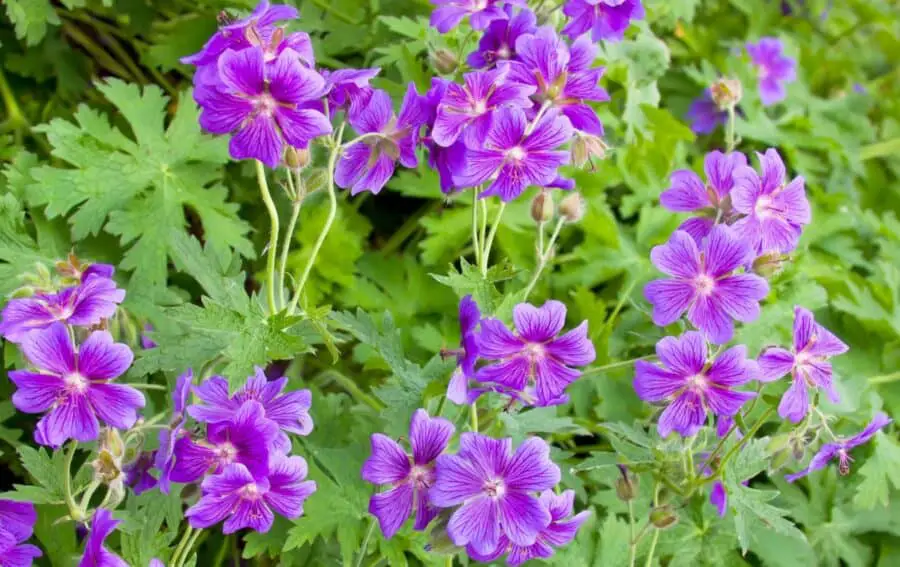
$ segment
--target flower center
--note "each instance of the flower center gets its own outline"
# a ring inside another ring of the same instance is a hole
[[[709,296],[713,291],[715,287],[715,280],[707,274],[700,274],[695,279],[695,288],[700,295]]]
[[[250,500],[258,500],[261,496],[261,492],[258,487],[256,483],[251,483],[244,486],[240,489],[240,495],[243,499]]]
[[[512,54],[511,50],[507,45],[503,44],[498,48],[496,52],[498,58],[505,59],[510,59]]]
[[[754,208],[754,211],[757,216],[761,218],[766,218],[772,216],[772,198],[767,195],[761,195],[757,201]]]
[[[231,443],[226,441],[218,446],[218,457],[223,464],[230,464],[236,459],[238,452],[236,447]]]
[[[849,455],[845,449],[840,449],[838,452],[839,463],[838,467],[840,475],[845,475],[849,474],[850,470],[850,464],[853,460]]]
[[[702,392],[706,387],[708,382],[707,378],[704,374],[700,373],[688,377],[686,382],[687,388],[696,392]]]
[[[256,112],[270,118],[274,114],[275,110],[278,105],[277,101],[268,93],[264,93],[255,98],[255,108]]]
[[[502,479],[492,479],[484,483],[483,490],[491,499],[497,499],[501,497],[505,494],[505,486]]]
[[[429,488],[432,483],[432,472],[430,468],[421,466],[413,465],[409,474],[408,479],[414,486],[416,488],[420,490]]]
[[[526,156],[526,151],[521,146],[515,146],[506,152],[506,157],[514,161],[519,162],[523,160]]]
[[[484,11],[487,7],[489,0],[477,0],[474,4],[472,9],[470,13],[474,13]]]
[[[64,382],[68,390],[73,392],[82,393],[88,389],[88,380],[77,372],[75,373],[67,374],[64,378]]]
[[[480,99],[475,101],[472,107],[472,111],[475,115],[479,116],[487,112],[487,108],[486,101]]]

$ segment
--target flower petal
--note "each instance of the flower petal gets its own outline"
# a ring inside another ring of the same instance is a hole
[[[115,343],[110,333],[106,331],[95,331],[81,344],[78,354],[78,372],[86,378],[93,380],[109,380],[119,377],[129,368],[133,360],[134,356],[129,347],[122,343]]]
[[[439,417],[431,418],[425,410],[419,408],[413,415],[410,427],[410,441],[414,462],[419,465],[425,465],[431,463],[444,451],[455,432],[455,428],[449,420]]]
[[[409,457],[394,440],[380,433],[374,433],[370,439],[372,454],[363,465],[362,472],[362,478],[371,483],[379,485],[384,484],[392,484],[400,481],[407,477],[410,471]]]
[[[550,524],[551,516],[548,510],[543,507],[535,497],[519,492],[507,492],[499,501],[500,519],[503,532],[514,545],[528,546],[534,544],[540,532]]]
[[[27,334],[19,346],[27,359],[37,368],[48,371],[53,374],[64,375],[76,371],[74,348],[65,325],[61,323],[54,323],[45,329],[32,331]]]
[[[411,483],[405,482],[385,492],[374,494],[370,500],[368,511],[377,518],[384,537],[389,540],[402,526],[412,514],[413,508],[414,489]]]
[[[668,279],[659,279],[649,282],[644,289],[644,297],[653,305],[652,320],[657,326],[664,327],[675,322],[691,305],[697,294],[696,288],[691,283],[680,280]]]
[[[777,347],[771,347],[763,351],[757,360],[760,371],[759,380],[763,382],[770,382],[779,379],[789,373],[794,366],[795,360],[794,354],[785,349]]]
[[[501,532],[500,525],[500,510],[497,502],[485,496],[480,496],[466,502],[452,514],[447,528],[447,532],[452,542],[459,547],[471,544],[474,549],[480,553],[487,554],[495,550],[498,544]]]
[[[707,346],[702,334],[694,331],[689,331],[678,337],[665,337],[658,342],[656,346],[657,355],[662,363],[677,374],[687,376],[700,373],[707,362]]]
[[[139,417],[138,410],[144,407],[145,401],[143,394],[134,388],[125,385],[109,383],[111,384],[93,384],[88,390],[87,395],[96,414],[109,425],[121,429],[128,429],[132,427]]]
[[[692,279],[700,273],[700,252],[694,239],[684,231],[675,231],[667,243],[654,247],[651,251],[650,257],[652,262],[659,270],[668,275],[685,279]]]
[[[513,310],[513,319],[520,336],[526,341],[537,343],[542,343],[548,341],[557,335],[562,329],[565,323],[566,311],[565,305],[559,301],[549,300],[539,308],[527,303],[522,303],[515,306]]]
[[[596,357],[595,347],[587,336],[588,328],[586,320],[577,327],[558,338],[551,341],[544,346],[546,353],[568,366],[584,366],[593,362]]]
[[[635,365],[636,371],[633,386],[639,398],[644,401],[651,402],[658,402],[666,400],[673,396],[684,387],[687,377],[665,369],[645,361],[637,361]]]
[[[809,397],[807,385],[802,378],[794,378],[790,387],[783,396],[778,407],[778,413],[783,418],[788,419],[794,423],[798,423],[805,417],[809,410]]]
[[[704,424],[706,417],[706,412],[699,396],[690,391],[686,391],[675,399],[661,414],[658,421],[658,431],[661,437],[665,438],[674,430],[684,437],[688,437],[697,433]]]
[[[550,447],[543,439],[536,437],[530,437],[519,446],[503,472],[504,479],[508,489],[512,491],[526,492],[547,490],[556,485],[560,479],[560,468],[550,460]]]

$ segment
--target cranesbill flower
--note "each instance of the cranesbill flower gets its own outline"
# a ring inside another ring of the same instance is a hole
[[[484,32],[479,42],[477,49],[468,56],[467,61],[468,65],[473,68],[484,68],[505,60],[514,60],[516,56],[515,46],[517,38],[524,34],[532,33],[537,30],[535,13],[527,8],[521,8],[516,11],[512,5],[506,4],[504,8],[507,18],[492,21]]]
[[[414,529],[423,531],[439,512],[429,502],[429,491],[435,482],[434,461],[446,448],[455,431],[453,424],[446,419],[429,417],[425,410],[419,409],[413,415],[408,436],[412,451],[411,458],[396,441],[377,432],[371,436],[372,453],[362,467],[362,479],[374,484],[391,486],[390,490],[375,494],[370,499],[369,512],[377,518],[385,538],[391,538],[415,511],[416,517]]]
[[[512,439],[493,439],[477,433],[467,432],[461,435],[459,452],[455,455],[441,455],[436,462],[436,480],[429,493],[432,504],[442,508],[461,506],[453,512],[448,525],[448,535],[456,546],[471,545],[477,553],[486,554],[496,551],[504,535],[513,545],[532,546],[552,521],[551,514],[532,493],[549,490],[560,481],[560,469],[549,459],[549,446],[540,438],[529,438],[512,454]]]
[[[720,125],[724,125],[728,119],[728,112],[719,108],[718,104],[713,100],[710,89],[705,89],[701,95],[690,104],[686,117],[690,122],[690,129],[697,134],[707,134],[711,133]]]
[[[481,143],[486,136],[491,123],[491,117],[494,110],[501,106],[512,106],[529,109],[533,104],[528,97],[536,91],[534,86],[509,81],[509,64],[503,64],[489,71],[476,71],[464,75],[464,85],[448,83],[437,110],[430,137],[440,146],[449,147],[464,133],[466,144],[470,147],[475,147]]]
[[[761,374],[760,380],[767,382],[776,380],[788,373],[792,373],[792,384],[783,397],[778,407],[779,415],[796,423],[802,420],[809,411],[809,389],[821,388],[833,403],[839,402],[839,396],[833,385],[832,366],[828,359],[847,352],[848,346],[821,325],[816,322],[812,313],[807,309],[797,306],[794,310],[793,337],[793,346],[791,350],[775,347],[768,348],[758,358]]]
[[[129,429],[138,418],[138,410],[145,405],[144,396],[134,388],[111,382],[127,370],[134,357],[127,345],[113,342],[112,336],[106,331],[94,331],[76,351],[64,324],[55,323],[46,329],[33,331],[25,336],[21,343],[22,352],[37,371],[18,370],[9,372],[10,379],[18,387],[12,398],[13,404],[21,411],[28,413],[46,413],[37,424],[35,439],[40,444],[58,447],[71,438],[84,442],[95,440],[99,433],[98,417],[111,426],[120,429]]]
[[[79,567],[129,567],[128,563],[118,556],[110,551],[103,545],[105,540],[116,528],[122,521],[112,519],[112,514],[108,509],[98,508],[95,512],[91,522],[90,531],[86,541],[84,555],[79,563]]]
[[[7,567],[30,567],[35,558],[39,557],[43,554],[36,546],[28,544],[23,544],[19,541],[9,532],[5,530],[3,525],[0,529],[0,565]]]
[[[702,333],[691,331],[678,338],[664,337],[656,346],[656,351],[661,363],[659,366],[645,361],[637,361],[634,387],[639,398],[645,401],[669,404],[659,417],[658,430],[661,437],[667,437],[673,430],[686,437],[696,434],[706,421],[708,412],[718,415],[734,416],[746,401],[755,397],[755,393],[737,391],[733,389],[759,377],[757,363],[746,357],[746,346],[739,345],[726,350],[711,360]]]
[[[64,289],[57,293],[39,294],[31,297],[12,299],[3,310],[0,325],[0,334],[9,341],[16,343],[21,342],[27,333],[36,329],[45,329],[57,322],[61,322],[76,326],[87,327],[95,325],[113,316],[118,306],[125,299],[125,291],[117,288],[113,280],[98,274],[85,273],[81,284]]]
[[[769,287],[765,279],[755,274],[735,273],[738,268],[747,265],[753,256],[751,249],[727,226],[715,225],[700,247],[686,231],[675,231],[666,244],[654,247],[651,252],[651,260],[656,267],[672,278],[651,281],[644,289],[644,295],[653,306],[653,322],[659,326],[666,326],[676,321],[686,310],[690,322],[709,337],[712,342],[722,344],[730,341],[734,330],[733,319],[744,322],[754,321],[759,315],[759,301],[768,294]]]
[[[811,221],[810,206],[805,193],[804,178],[799,175],[786,184],[786,168],[777,150],[769,148],[764,154],[758,154],[762,172],[761,178],[753,168],[746,166],[736,168],[734,172],[734,186],[731,195],[734,211],[746,215],[733,225],[734,230],[751,244],[758,253],[775,252],[787,253],[796,248],[803,226]]]
[[[135,494],[139,495],[158,486],[158,479],[151,475],[151,471],[154,466],[155,452],[145,452],[140,453],[134,460],[124,465],[122,471],[124,474],[124,483],[132,488]]]
[[[437,115],[438,107],[451,82],[439,77],[433,77],[429,89],[421,100],[426,110],[425,135],[421,141],[428,151],[428,165],[438,172],[440,188],[443,194],[448,194],[457,189],[453,177],[455,172],[463,170],[465,166],[466,148],[461,138],[448,147],[443,147],[435,142],[431,135]]]
[[[325,92],[325,81],[317,72],[304,66],[293,49],[286,49],[267,66],[262,48],[252,47],[241,51],[227,50],[218,59],[219,82],[216,89],[199,89],[194,93],[201,107],[200,124],[207,131],[216,134],[234,133],[229,144],[230,154],[236,159],[254,158],[273,168],[280,164],[285,144],[305,149],[311,140],[332,131],[330,121],[318,110],[311,108]]]
[[[443,34],[447,32],[458,24],[464,17],[469,16],[469,24],[473,30],[484,30],[492,21],[506,19],[507,15],[499,5],[501,0],[436,0],[432,0],[437,7],[431,15],[429,24]],[[504,4],[526,7],[525,0],[502,0]]]
[[[173,408],[173,417],[169,428],[162,429],[158,434],[159,448],[155,457],[154,465],[160,472],[159,482],[160,490],[167,495],[170,489],[170,479],[175,463],[175,446],[177,441],[185,435],[186,416],[185,415],[186,405],[189,398],[193,381],[193,371],[189,369],[177,378],[175,389],[172,394]]]
[[[853,460],[849,455],[850,450],[866,443],[881,429],[890,424],[893,420],[883,413],[878,413],[868,425],[858,434],[848,439],[827,443],[815,454],[806,468],[798,472],[785,477],[788,482],[793,482],[817,470],[823,469],[833,459],[837,457],[839,461],[839,471],[843,476],[850,473],[850,464]]]
[[[688,219],[678,229],[687,232],[699,243],[708,235],[717,218],[722,219],[730,213],[731,203],[728,195],[734,186],[734,173],[737,168],[745,166],[747,162],[744,154],[737,152],[725,154],[716,150],[707,154],[704,160],[704,168],[707,179],[705,184],[697,174],[690,170],[677,170],[671,176],[671,186],[660,195],[660,204],[672,212],[691,212],[700,211],[704,216]]]
[[[188,436],[184,436],[175,441],[175,465],[169,476],[171,482],[188,483],[196,481],[211,471],[218,473],[232,463],[240,463],[255,476],[263,476],[267,473],[270,456],[278,452],[275,445],[279,432],[278,425],[273,421],[266,418],[263,406],[258,401],[250,400],[238,408],[233,417],[233,421],[208,425],[206,441],[194,441]]]
[[[792,58],[783,55],[783,45],[780,39],[772,37],[760,38],[758,43],[747,43],[746,48],[752,63],[757,69],[759,80],[759,92],[762,103],[767,106],[780,102],[786,98],[786,84],[793,82],[796,78],[796,61]]]
[[[568,0],[562,11],[569,17],[569,21],[562,31],[572,39],[590,32],[593,40],[619,41],[623,39],[625,30],[629,27],[632,20],[639,20],[644,18],[644,11],[641,0]]]
[[[460,334],[460,349],[452,353],[456,355],[459,364],[452,376],[448,387],[447,398],[458,404],[467,404],[468,382],[475,374],[475,367],[478,357],[479,350],[476,330],[481,320],[481,314],[477,304],[470,294],[461,299],[458,310],[459,314]]]
[[[573,131],[570,122],[555,109],[548,110],[531,130],[524,111],[519,108],[503,107],[494,112],[491,126],[482,147],[468,147],[465,170],[453,179],[459,187],[470,187],[493,180],[487,189],[481,193],[481,197],[498,196],[505,202],[515,199],[530,186],[547,186],[558,178],[558,168],[569,161],[569,153],[558,148],[572,137]]]
[[[513,310],[513,319],[518,334],[511,333],[502,322],[496,319],[482,319],[478,344],[481,357],[488,360],[499,360],[500,362],[480,369],[475,377],[481,382],[491,382],[503,385],[520,392],[533,383],[538,405],[550,405],[564,394],[566,387],[580,376],[580,372],[570,367],[590,364],[596,357],[594,346],[587,336],[587,321],[557,338],[565,323],[566,307],[560,301],[550,300],[539,308],[527,303],[518,304]]]
[[[7,500],[0,500],[0,530],[4,530],[13,537],[16,543],[24,541],[30,538],[33,532],[33,527],[37,520],[37,514],[33,504],[24,502],[19,502]]]
[[[420,128],[428,118],[428,106],[417,93],[414,84],[410,83],[398,114],[395,118],[390,96],[382,90],[374,90],[368,98],[351,109],[349,121],[358,135],[366,135],[365,139],[346,147],[335,169],[335,181],[341,188],[350,188],[352,196],[366,190],[378,194],[394,172],[396,161],[409,168],[417,167],[418,161],[415,150],[419,140]]]
[[[274,521],[274,512],[291,520],[303,515],[303,503],[316,489],[316,482],[305,480],[308,470],[306,462],[302,457],[276,456],[267,475],[255,475],[243,464],[231,463],[219,474],[207,477],[201,485],[203,495],[197,503],[186,511],[185,515],[195,529],[210,527],[224,520],[223,533],[229,534],[244,528],[249,528],[262,533],[268,532]]]
[[[536,90],[535,98],[538,102],[560,110],[569,120],[576,130],[599,136],[603,134],[603,127],[595,112],[586,102],[607,102],[610,96],[598,83],[604,71],[603,67],[592,67],[597,53],[597,46],[587,37],[578,38],[570,48],[558,35],[551,26],[540,27],[534,34],[526,34],[519,37],[516,44],[517,60],[510,63],[512,70],[509,79],[533,86]]]
[[[325,88],[331,116],[341,109],[349,109],[354,102],[365,99],[371,93],[370,80],[380,73],[380,68],[367,68],[365,69],[354,69],[322,70],[321,74],[325,80]]]

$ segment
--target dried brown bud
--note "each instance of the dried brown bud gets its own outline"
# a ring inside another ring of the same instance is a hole
[[[572,142],[571,151],[572,163],[577,167],[583,167],[590,162],[593,168],[593,159],[604,160],[610,147],[599,137],[587,134],[577,134],[574,141]]]
[[[710,91],[711,97],[718,107],[723,110],[737,106],[742,97],[742,85],[738,79],[726,78],[720,78],[713,83],[710,87]]]
[[[542,191],[533,199],[531,206],[531,218],[537,223],[541,223],[546,222],[552,219],[554,215],[554,205],[551,194],[546,191]]]
[[[456,55],[451,51],[442,47],[431,54],[431,58],[432,64],[439,74],[444,75],[452,73],[457,69],[459,62]]]
[[[618,465],[621,475],[617,480],[615,486],[616,495],[621,500],[625,502],[635,499],[638,493],[638,487],[639,481],[638,477],[634,475],[623,465]]]
[[[678,520],[678,517],[673,508],[668,505],[663,505],[652,508],[649,515],[649,522],[655,527],[659,529],[666,529],[676,524]]]
[[[294,170],[300,170],[309,165],[311,158],[309,149],[302,149],[291,146],[287,146],[284,155],[284,162],[287,167]]]
[[[580,221],[583,217],[585,213],[585,203],[583,198],[578,192],[573,192],[568,195],[560,202],[559,207],[560,213],[566,221],[572,223]]]

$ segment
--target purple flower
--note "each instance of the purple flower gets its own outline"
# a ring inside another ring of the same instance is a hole
[[[767,382],[776,380],[788,373],[792,373],[792,384],[783,397],[779,405],[779,415],[796,423],[802,420],[809,412],[809,388],[821,388],[834,404],[840,400],[833,384],[831,363],[828,358],[847,352],[848,346],[821,325],[817,324],[812,313],[806,309],[798,306],[794,308],[793,347],[790,351],[784,348],[770,347],[761,354],[758,360],[761,372],[760,380]]]
[[[116,528],[122,521],[112,519],[112,514],[108,509],[98,508],[94,514],[85,546],[84,555],[79,563],[79,567],[129,567],[128,563],[117,555],[111,552],[103,545],[105,540]]]
[[[439,512],[429,502],[429,491],[435,482],[434,461],[446,448],[455,431],[453,424],[446,419],[429,417],[425,410],[419,409],[413,414],[409,432],[409,440],[412,450],[411,458],[398,443],[384,435],[377,433],[371,436],[372,453],[362,468],[362,479],[374,484],[391,486],[390,490],[375,494],[370,499],[369,512],[377,518],[385,538],[391,538],[415,511],[416,517],[414,529],[423,531]]]
[[[159,485],[162,492],[168,495],[170,488],[170,478],[175,466],[175,450],[176,442],[186,434],[185,429],[186,420],[185,413],[186,404],[190,395],[193,378],[192,370],[188,369],[185,373],[178,377],[175,389],[172,394],[173,406],[173,417],[169,428],[163,429],[158,433],[159,448],[156,454],[154,465],[160,472]]]
[[[813,457],[806,468],[798,472],[785,477],[788,482],[793,482],[817,470],[823,469],[836,456],[839,460],[839,471],[843,476],[850,472],[850,463],[853,459],[849,455],[849,450],[866,443],[881,429],[893,422],[885,413],[878,413],[868,425],[858,434],[848,439],[824,444]]]
[[[99,433],[98,417],[111,426],[120,429],[129,429],[138,418],[138,410],[145,405],[144,396],[132,387],[110,382],[128,370],[134,357],[127,345],[113,342],[112,336],[107,331],[94,331],[76,350],[64,325],[55,322],[49,328],[28,333],[20,345],[23,353],[38,372],[22,370],[12,371],[8,375],[17,388],[12,398],[14,405],[25,413],[46,413],[37,424],[35,439],[40,444],[58,447],[71,438],[84,442],[95,440]]]
[[[728,119],[728,112],[719,108],[719,107],[713,99],[710,89],[705,89],[701,95],[691,103],[686,116],[691,123],[690,126],[691,130],[697,134],[707,134],[711,133],[720,125],[724,125]]]
[[[708,235],[717,217],[723,218],[729,214],[731,206],[728,196],[734,185],[734,173],[738,167],[746,166],[746,157],[741,153],[736,152],[727,154],[718,151],[714,151],[707,154],[704,160],[704,166],[707,182],[703,182],[697,174],[690,170],[677,170],[671,176],[671,186],[660,195],[660,205],[673,212],[691,212],[700,211],[704,216],[689,219],[680,225],[679,229],[688,233],[699,243]]]
[[[793,82],[796,78],[796,61],[792,58],[783,55],[783,44],[779,39],[772,37],[760,38],[758,43],[747,43],[746,48],[752,63],[757,69],[759,80],[759,89],[761,102],[767,106],[780,102],[786,98],[786,84]]]
[[[570,367],[587,365],[595,360],[595,348],[587,336],[587,321],[557,338],[565,323],[566,307],[560,301],[550,300],[539,308],[527,303],[516,305],[513,311],[513,319],[518,334],[511,333],[502,322],[496,319],[485,319],[481,321],[481,331],[478,342],[481,357],[488,360],[497,360],[501,362],[482,368],[475,377],[482,382],[492,382],[503,385],[520,392],[526,391],[532,380],[538,406],[554,404],[564,393],[566,387],[580,376],[580,372]]]
[[[149,473],[154,466],[154,452],[142,452],[132,461],[123,467],[124,479],[125,484],[131,487],[137,496],[157,486],[158,480]]]
[[[215,424],[230,421],[245,402],[252,400],[260,403],[264,411],[264,416],[277,423],[283,431],[305,436],[313,430],[313,422],[309,412],[313,395],[306,389],[284,392],[288,380],[285,376],[269,382],[262,368],[256,366],[254,376],[249,377],[244,385],[233,396],[229,396],[228,382],[220,376],[213,376],[194,388],[194,392],[205,404],[188,406],[187,412],[198,421]]]
[[[753,255],[745,243],[727,226],[715,225],[700,247],[686,231],[675,231],[666,244],[654,247],[651,252],[651,260],[655,266],[672,278],[653,280],[645,286],[644,295],[653,306],[653,322],[661,328],[675,322],[686,310],[690,322],[709,337],[712,342],[722,344],[730,341],[734,330],[733,319],[744,322],[754,321],[759,315],[759,301],[767,295],[769,288],[765,279],[754,274],[745,273],[735,274],[735,270],[748,264]]]
[[[506,19],[507,15],[499,5],[501,0],[432,0],[437,7],[432,13],[430,19],[430,24],[442,34],[447,32],[458,24],[465,16],[469,16],[469,22],[472,30],[484,30],[492,21]],[[508,5],[525,6],[525,0],[502,0]]]
[[[152,324],[146,323],[143,327],[143,331],[140,337],[140,341],[142,349],[151,349],[159,346],[150,338],[149,334],[155,330]]]
[[[40,294],[26,298],[12,299],[3,310],[0,325],[0,333],[8,340],[15,343],[20,343],[28,332],[38,329],[45,329],[58,322],[76,326],[89,327],[113,316],[118,306],[125,298],[125,291],[117,288],[114,281],[101,275],[86,272],[80,285],[64,289],[54,294]]]
[[[169,476],[171,481],[182,483],[190,483],[199,479],[211,470],[218,473],[232,463],[240,463],[255,476],[265,475],[271,454],[277,452],[276,442],[279,432],[278,425],[273,421],[266,418],[263,406],[258,401],[250,400],[238,408],[233,417],[233,421],[208,425],[206,441],[195,441],[186,435],[176,440],[174,449],[175,464]]]
[[[803,226],[811,221],[810,205],[806,197],[803,177],[798,176],[786,184],[786,168],[777,150],[769,148],[764,154],[758,154],[762,172],[762,178],[753,168],[746,166],[736,168],[734,172],[734,188],[731,193],[734,211],[746,215],[733,225],[736,232],[750,242],[755,251],[760,253],[773,252],[787,253],[796,248]]]
[[[33,545],[27,544],[23,544],[19,541],[9,532],[4,529],[5,526],[0,528],[0,564],[4,567],[30,567],[34,559],[42,555],[40,549]]]
[[[755,393],[735,391],[734,388],[758,377],[758,367],[754,360],[746,358],[746,346],[739,345],[726,350],[712,360],[708,359],[707,343],[701,333],[690,331],[678,338],[664,337],[656,346],[656,352],[661,362],[660,366],[644,361],[637,361],[634,387],[639,398],[649,402],[664,402],[669,404],[659,417],[658,430],[661,437],[667,437],[673,430],[686,437],[696,434],[705,423],[708,411],[719,416],[734,416],[746,401],[755,397]]]
[[[557,168],[569,161],[569,152],[556,149],[570,139],[573,133],[570,121],[554,109],[548,110],[530,132],[525,113],[521,108],[502,107],[495,112],[483,146],[468,149],[465,170],[454,178],[457,185],[465,187],[474,186],[493,180],[488,188],[481,193],[481,197],[498,196],[505,202],[515,199],[529,186],[545,186],[555,181],[558,176]]]
[[[533,546],[552,520],[551,514],[532,493],[550,489],[560,481],[560,469],[549,459],[549,446],[540,438],[529,438],[512,454],[512,439],[493,439],[477,433],[466,432],[461,435],[459,454],[438,456],[436,467],[436,478],[429,494],[432,505],[443,508],[461,506],[451,515],[448,526],[448,535],[456,546],[470,545],[478,553],[487,554],[496,550],[504,536],[515,546]]]
[[[241,463],[231,463],[219,474],[205,478],[201,486],[203,495],[197,503],[186,511],[185,515],[194,528],[206,528],[225,520],[222,533],[229,534],[246,527],[262,533],[268,532],[274,520],[274,512],[292,520],[303,514],[303,503],[316,489],[316,482],[305,480],[307,473],[307,464],[302,457],[275,456],[267,475],[255,475]]]
[[[455,353],[459,364],[452,377],[448,386],[447,398],[458,404],[466,404],[468,395],[468,380],[474,377],[476,364],[479,352],[476,329],[481,321],[481,314],[477,304],[470,294],[461,299],[459,304],[460,342],[460,349]]]
[[[513,106],[528,109],[532,104],[528,97],[535,92],[535,87],[507,80],[510,70],[508,64],[503,64],[492,70],[468,73],[464,75],[464,86],[449,82],[437,110],[430,137],[440,146],[447,147],[453,144],[464,133],[466,144],[471,147],[475,147],[481,143],[486,136],[491,123],[492,112],[500,106]]]
[[[332,71],[324,70],[320,72],[325,80],[325,88],[332,118],[339,109],[348,109],[354,102],[365,99],[372,92],[368,82],[380,72],[380,68],[369,68],[367,69],[340,69]]]
[[[227,50],[218,59],[218,82],[215,88],[195,90],[195,96],[202,109],[200,124],[207,131],[216,134],[235,133],[229,143],[230,154],[236,159],[254,158],[273,168],[280,163],[285,144],[305,149],[312,139],[331,132],[331,122],[318,110],[311,108],[325,92],[325,81],[317,72],[302,65],[297,53],[291,49],[285,49],[271,64],[266,64],[263,50],[257,46],[238,51]]]
[[[508,4],[503,7],[507,18],[494,20],[490,23],[480,39],[477,50],[471,53],[466,60],[471,68],[482,68],[491,66],[500,61],[517,59],[515,48],[518,37],[535,32],[537,28],[535,14],[527,8],[522,8],[515,12],[512,5]]]
[[[629,27],[632,20],[639,20],[644,18],[644,11],[641,0],[568,0],[563,9],[564,13],[569,17],[569,21],[563,29],[563,33],[574,39],[590,31],[592,39],[596,42],[601,40],[618,41],[623,39],[625,30]]]
[[[442,147],[432,139],[432,132],[437,114],[438,107],[451,82],[438,77],[433,77],[430,88],[422,99],[422,103],[427,111],[426,132],[423,142],[428,151],[428,165],[438,172],[441,192],[447,194],[457,189],[453,179],[454,173],[465,169],[466,149],[462,139],[459,139],[448,147]]]
[[[428,107],[423,98],[417,94],[414,84],[410,83],[398,114],[394,116],[390,95],[381,90],[374,90],[364,102],[360,102],[357,108],[351,108],[349,121],[358,135],[370,134],[366,139],[346,147],[335,171],[335,181],[341,188],[351,188],[351,194],[355,195],[363,191],[369,191],[375,194],[379,193],[393,173],[397,159],[404,167],[417,167],[418,161],[415,150],[419,140],[419,129],[427,121]]]
[[[18,543],[26,540],[30,538],[33,532],[33,527],[37,520],[37,514],[33,504],[24,502],[19,502],[7,500],[0,500],[0,529],[6,532]]]
[[[570,48],[556,33],[552,27],[545,26],[538,29],[536,33],[523,35],[518,38],[516,46],[517,61],[510,63],[513,71],[510,76],[511,80],[531,85],[536,89],[536,99],[561,111],[569,120],[576,130],[599,136],[603,134],[603,127],[595,112],[585,101],[604,102],[609,100],[609,95],[598,83],[605,69],[601,67],[591,68],[597,53],[597,47],[586,37],[577,39]]]

